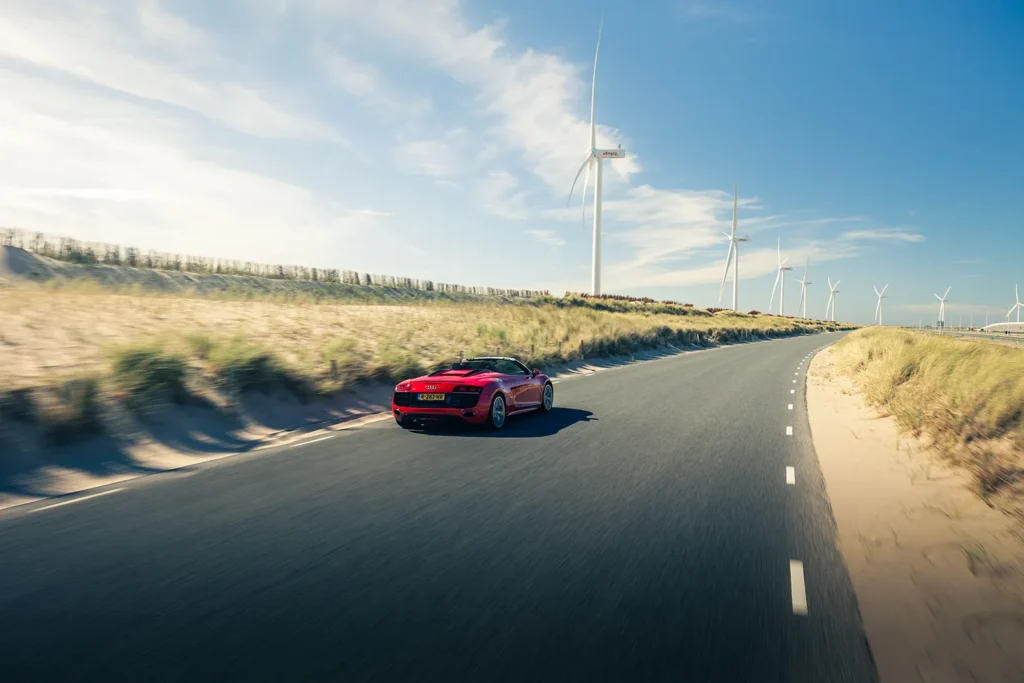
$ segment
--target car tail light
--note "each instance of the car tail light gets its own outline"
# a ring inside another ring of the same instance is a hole
[[[453,391],[463,393],[480,393],[481,388],[477,386],[456,386]]]

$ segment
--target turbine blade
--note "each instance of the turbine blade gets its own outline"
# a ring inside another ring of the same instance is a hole
[[[809,271],[810,256],[808,255],[805,267],[805,272],[803,278],[805,280],[807,280],[808,271]]]
[[[873,287],[874,290],[877,296],[881,296],[881,294],[877,288],[878,287]]]
[[[951,286],[949,287],[948,287],[945,293],[942,298],[943,298],[944,301],[948,295],[949,291],[951,290]]]
[[[567,207],[571,204],[571,200],[574,189],[577,182],[585,167],[588,167],[590,161],[593,157],[592,151],[587,154],[576,175],[572,184],[567,202]]]
[[[827,276],[827,278],[830,290],[833,288],[830,278],[830,276]]]
[[[878,318],[878,314],[881,306],[881,299],[879,299],[878,303],[876,306],[875,314],[873,319],[877,319]]]
[[[771,313],[772,307],[774,300],[775,293],[779,283],[779,280],[782,274],[782,270],[777,270],[777,276],[774,283],[771,297],[770,304],[768,308],[768,312]]]
[[[835,288],[839,288],[838,287],[840,283],[840,280],[836,280],[838,281],[835,284]]]
[[[738,197],[738,182],[734,186],[734,203],[733,210],[732,233],[731,237],[735,237],[737,226]]]
[[[721,303],[722,297],[724,292],[724,288],[733,256],[735,243],[730,241],[728,252],[720,288],[719,303]]]
[[[1015,299],[1018,304],[1020,303],[1019,293],[1018,291],[1018,287],[1015,283]]]
[[[888,286],[888,284],[886,284],[881,291],[880,297],[882,294],[883,296]]]
[[[936,294],[933,294],[936,298],[937,299],[941,302],[942,301],[942,297],[938,297],[940,296]]]
[[[592,150],[596,148],[595,104],[596,94],[596,76],[601,38],[603,31],[603,15],[599,27],[599,33],[595,53],[592,81],[592,90],[590,120],[590,144]]]

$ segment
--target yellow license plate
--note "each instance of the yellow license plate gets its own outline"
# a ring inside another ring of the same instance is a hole
[[[445,401],[445,393],[420,393],[418,397],[420,401]]]

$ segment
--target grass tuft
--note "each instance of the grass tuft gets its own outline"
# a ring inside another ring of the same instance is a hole
[[[165,397],[178,401],[184,400],[188,393],[185,386],[186,367],[183,359],[166,351],[157,344],[119,347],[111,351],[112,369],[111,379],[115,387],[123,393],[129,405],[135,408],[145,408]]]
[[[211,347],[208,360],[210,368],[223,383],[234,392],[256,391],[267,392],[276,388],[284,388],[299,394],[303,393],[303,383],[299,377],[289,369],[271,352],[247,341],[236,338]]]
[[[50,390],[38,407],[36,418],[44,436],[55,445],[67,444],[86,436],[102,433],[100,393],[98,379],[94,377],[83,377],[65,381],[57,387]]]

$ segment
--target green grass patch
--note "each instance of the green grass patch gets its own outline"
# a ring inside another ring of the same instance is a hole
[[[208,361],[210,369],[228,388],[235,392],[256,391],[266,392],[278,388],[283,388],[300,395],[305,393],[305,383],[301,377],[283,364],[273,353],[252,343],[237,338],[213,346],[209,353]]]
[[[100,390],[99,381],[94,377],[84,377],[65,381],[49,390],[37,408],[36,421],[46,439],[55,445],[64,445],[88,436],[102,433]]]
[[[186,368],[184,360],[180,357],[168,352],[157,344],[136,346],[124,346],[113,349],[110,353],[112,364],[111,381],[133,407],[139,408],[147,406],[163,398],[179,401],[184,400],[188,394],[185,384]]]

